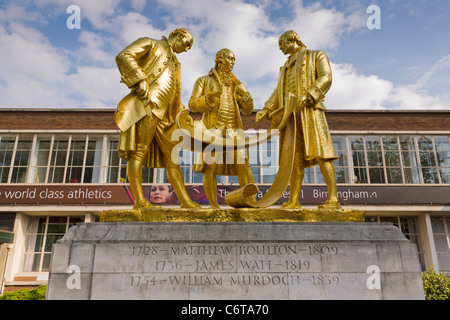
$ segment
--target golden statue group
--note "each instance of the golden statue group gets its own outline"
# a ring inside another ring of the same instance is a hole
[[[144,196],[142,185],[142,167],[166,168],[167,178],[179,199],[181,208],[201,208],[198,204],[192,201],[187,193],[181,169],[171,155],[178,142],[171,139],[173,133],[187,125],[192,130],[192,122],[188,111],[202,114],[201,126],[214,136],[229,141],[229,132],[234,132],[234,140],[245,141],[241,113],[248,116],[254,108],[252,96],[242,82],[238,80],[232,72],[235,62],[235,55],[230,49],[222,49],[217,52],[214,66],[209,73],[196,80],[187,109],[181,103],[180,65],[175,55],[187,51],[193,46],[193,36],[185,29],[180,28],[160,40],[140,38],[118,53],[116,60],[122,81],[132,91],[119,102],[114,118],[121,131],[119,146],[119,156],[128,161],[127,174],[132,195],[135,202],[133,209],[155,208]],[[248,157],[248,144],[243,147],[224,151],[216,149],[212,152],[197,152],[194,170],[203,173],[203,186],[211,208],[219,209],[217,198],[217,175],[233,175],[238,177],[240,188],[230,193],[225,200],[232,207],[266,208],[275,203],[290,184],[290,200],[281,206],[286,209],[300,209],[300,194],[305,168],[318,164],[328,189],[328,200],[318,208],[335,210],[340,209],[333,162],[337,158],[325,117],[325,109],[323,101],[332,81],[331,68],[327,57],[323,52],[308,50],[294,31],[288,31],[279,37],[279,49],[289,58],[280,70],[278,84],[261,111],[256,113],[256,123],[266,119],[272,122],[269,130],[277,130],[280,134],[280,168],[274,182],[264,197],[256,202],[254,195],[258,190],[254,184]]]

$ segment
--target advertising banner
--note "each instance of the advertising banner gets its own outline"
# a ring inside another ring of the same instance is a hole
[[[66,184],[62,185],[0,185],[0,205],[6,205],[125,205],[134,203],[128,184],[118,185],[87,185]],[[356,185],[340,185],[338,189],[338,197],[341,204],[387,205],[391,204],[406,205],[422,204],[437,205],[450,205],[450,186],[390,186],[384,185],[380,186]],[[144,193],[147,199],[156,204],[177,204],[178,200],[170,185],[160,184],[156,185],[144,185]],[[301,192],[301,204],[322,204],[327,198],[327,186],[321,186],[304,185]],[[209,204],[202,185],[186,185],[187,190],[192,200],[201,204]],[[225,195],[239,186],[219,185],[217,197],[219,203],[224,204]],[[269,190],[270,185],[261,185],[256,196],[257,201]],[[280,204],[289,200],[290,192],[288,187],[276,204]]]

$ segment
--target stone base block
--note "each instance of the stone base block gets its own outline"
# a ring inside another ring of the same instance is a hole
[[[77,224],[70,229],[65,236],[54,245],[47,294],[47,299],[147,299],[198,300],[251,300],[350,299],[424,299],[421,274],[416,247],[409,242],[395,226],[386,223],[280,222],[265,223],[253,222],[201,223],[193,222],[102,222]]]

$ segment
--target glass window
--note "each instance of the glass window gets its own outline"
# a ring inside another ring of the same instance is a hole
[[[348,170],[348,163],[347,150],[346,145],[345,136],[333,136],[332,138],[334,147],[337,154],[338,158],[334,163],[335,167],[336,181],[338,183],[349,183]]]
[[[143,167],[142,170],[142,183],[153,183],[154,175],[154,169],[153,168]]]
[[[98,183],[99,181],[101,156],[101,149],[102,143],[101,139],[97,139],[90,137],[83,136],[79,137],[73,137],[71,141],[68,160],[66,181],[73,183]]]
[[[273,183],[278,172],[278,167],[263,167],[261,168],[262,172],[262,183],[271,184]]]
[[[450,272],[450,240],[449,236],[450,232],[450,217],[431,217],[431,222],[434,240],[435,246],[436,251],[438,259],[438,264],[440,272]]]
[[[418,166],[418,162],[416,154],[416,150],[415,146],[414,137],[410,136],[399,136],[401,149],[401,153],[403,164],[403,168],[405,180],[405,184],[420,184],[420,175]]]
[[[51,183],[64,183],[64,174],[66,161],[68,150],[68,140],[54,140],[52,147],[50,151],[50,162],[49,162],[47,178],[46,182]]]
[[[445,136],[435,136],[434,139],[440,176],[441,178],[441,183],[448,184],[450,183],[450,150],[449,137]]]
[[[116,140],[110,140],[108,146],[108,164],[106,176],[106,182],[109,183],[117,183],[119,182],[120,172],[121,170],[120,165],[120,161],[118,149],[118,141]]]
[[[57,240],[61,239],[70,227],[76,223],[85,221],[83,217],[29,217],[26,233],[26,240],[23,270],[23,272],[44,272],[49,270],[52,247]]]
[[[417,139],[418,143],[420,163],[422,168],[423,180],[425,184],[434,184],[439,183],[438,175],[436,165],[436,159],[434,154],[433,141],[431,137],[426,136],[422,136]]]
[[[167,178],[166,171],[165,169],[161,168],[157,168],[155,169],[156,173],[156,183],[169,183]]]
[[[119,142],[117,134],[105,135],[52,135],[46,134],[36,135],[34,139],[24,134],[20,135],[6,134],[0,137],[0,183],[66,183],[70,182],[89,183],[118,183],[127,181],[126,170],[127,162],[119,158],[118,147]],[[441,135],[415,135],[386,135],[382,136],[370,135],[355,136],[335,135],[332,139],[338,158],[334,163],[337,183],[404,184],[450,184],[450,145],[449,136]],[[279,170],[279,135],[249,149],[249,159],[255,183],[272,184]],[[181,167],[185,183],[202,184],[203,175],[193,171],[194,153],[189,150],[180,149]],[[143,183],[168,183],[164,169],[143,168]],[[304,182],[312,184],[324,184],[319,165],[311,168],[306,168]],[[224,177],[217,177],[220,184],[238,184],[237,177]],[[103,155],[103,141],[108,141],[105,146],[105,155]],[[247,136],[254,136],[256,132],[250,131]]]
[[[364,146],[364,141],[362,137],[355,137],[349,136],[350,149],[352,154],[353,165],[353,169],[355,177],[357,177],[353,179],[358,183],[368,183],[367,169],[366,164],[366,160]]]
[[[382,138],[383,147],[384,153],[385,164],[386,168],[387,182],[391,184],[399,184],[403,183],[403,179],[401,167],[400,150],[399,144],[397,136],[387,136]]]
[[[201,184],[203,181],[203,175],[204,174],[200,173],[193,171],[192,183]]]
[[[83,183],[98,183],[100,178],[101,163],[102,153],[102,138],[94,138],[90,137],[88,142],[86,151],[84,172]]]
[[[10,183],[25,183],[30,159],[32,140],[19,140],[16,147],[15,157],[13,170],[11,179]]]
[[[7,231],[14,231],[14,223],[16,214],[14,213],[9,213],[3,212],[1,213],[0,214],[0,230]]]
[[[11,137],[5,136],[0,137],[0,183],[25,183],[27,175],[29,164],[32,141],[31,139],[16,139],[16,137],[10,136]]]
[[[11,166],[12,157],[14,149],[15,141],[15,137],[10,137],[4,136],[6,137],[1,137],[0,142],[0,183],[7,183]]]
[[[193,161],[192,158],[194,153],[189,150],[184,150],[186,149],[179,148],[178,150],[179,160],[179,164],[182,172],[183,178],[185,183],[189,183],[191,182],[192,170],[192,165]],[[153,180],[153,167],[148,169],[152,169],[151,176],[152,182]]]
[[[36,157],[34,168],[34,183],[46,183],[46,177],[48,162],[50,151],[51,144],[51,140],[41,140],[37,142],[37,146],[35,152],[35,159]]]
[[[83,182],[82,181],[83,167],[84,163],[84,159],[86,144],[86,139],[80,140],[72,139],[71,141],[69,153],[67,172],[67,181],[73,183]]]
[[[32,165],[34,173],[34,183],[98,183],[101,169],[102,147],[102,143],[101,138],[95,138],[84,136],[76,136],[64,138],[55,136],[49,139],[39,139],[36,146],[34,164]]]
[[[305,168],[304,177],[303,182],[305,183],[314,184],[316,181],[315,176],[315,172],[314,167],[307,167],[309,168]]]
[[[379,183],[385,183],[385,177],[384,175],[383,160],[380,137],[374,136],[368,136],[364,138],[366,143],[367,158],[369,170],[370,183],[374,184]]]
[[[274,180],[278,172],[279,168],[279,137],[278,135],[269,140],[268,140],[261,144],[260,147],[261,152],[260,153],[261,157],[260,162],[262,166],[261,170],[262,178],[261,183],[265,183],[269,184],[273,183]]]
[[[254,183],[258,183],[262,182],[260,177],[261,171],[261,162],[259,148],[261,147],[257,145],[257,146],[250,147],[248,150],[249,161],[254,182]]]

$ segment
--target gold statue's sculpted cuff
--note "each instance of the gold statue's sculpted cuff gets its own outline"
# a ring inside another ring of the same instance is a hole
[[[314,85],[312,85],[310,89],[309,88],[308,93],[314,101],[316,103],[320,102],[321,101],[325,98],[325,94],[324,93],[321,89]]]
[[[130,88],[132,87],[139,82],[147,78],[147,77],[144,72],[140,69],[134,69],[122,75],[122,82],[124,83]]]
[[[192,99],[189,102],[189,108],[190,108],[192,112],[199,112],[203,113],[207,112],[208,108],[206,101],[206,95],[205,95],[195,99],[190,98]]]
[[[251,96],[249,92],[246,93],[241,95],[237,95],[237,98],[238,102],[245,102],[249,101],[250,98],[251,100]]]

